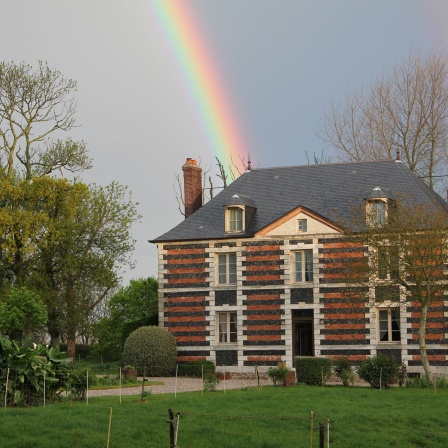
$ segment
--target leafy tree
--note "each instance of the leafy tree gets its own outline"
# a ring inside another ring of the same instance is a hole
[[[72,214],[61,216],[59,208],[50,210],[48,214],[59,217],[55,221],[55,237],[42,247],[42,267],[40,279],[48,289],[52,291],[53,306],[48,308],[54,318],[55,334],[52,336],[57,337],[58,328],[66,334],[68,341],[68,355],[74,358],[75,340],[78,332],[87,315],[100,303],[105,300],[118,284],[120,276],[120,267],[125,264],[133,265],[129,255],[135,244],[130,235],[130,226],[139,218],[134,204],[128,196],[127,189],[115,183],[105,187],[91,186],[80,194],[73,210],[69,209]]]
[[[14,176],[14,170],[20,171],[26,179],[30,179],[35,175],[49,174],[56,170],[81,171],[91,167],[91,161],[87,154],[86,145],[82,142],[74,142],[69,139],[64,142],[60,140],[53,141],[50,137],[57,132],[72,130],[75,125],[76,102],[72,96],[77,87],[75,80],[66,79],[59,71],[50,69],[46,63],[40,62],[35,70],[31,65],[0,62],[0,166],[8,177]],[[15,166],[18,160],[20,170]]]
[[[121,287],[110,299],[106,305],[109,311],[109,316],[102,319],[95,325],[95,334],[98,340],[94,347],[94,352],[110,359],[118,359],[121,355],[122,347],[125,340],[131,332],[142,326],[157,325],[158,321],[158,281],[153,277],[130,280],[129,286]]]
[[[136,321],[147,318],[152,318],[158,314],[158,281],[153,277],[130,280],[129,286],[120,288],[109,300],[108,305],[112,319],[126,323]]]
[[[410,53],[396,66],[389,72],[379,77],[367,88],[361,88],[346,96],[345,100],[339,105],[332,104],[326,115],[324,124],[319,133],[322,140],[335,150],[338,157],[344,161],[353,161],[394,159],[398,153],[411,170],[428,181],[430,186],[434,187],[438,176],[446,173],[447,163],[448,123],[448,60],[446,51],[435,52],[424,57],[418,51]]]
[[[6,301],[0,304],[0,329],[5,333],[13,337],[21,342],[23,335],[29,335],[34,331],[42,327],[47,322],[47,315],[46,308],[38,293],[32,291],[25,287],[11,288],[9,296]]]
[[[427,320],[429,307],[443,304],[443,297],[448,288],[448,283],[444,277],[444,270],[448,262],[448,209],[443,205],[424,206],[412,205],[404,198],[397,200],[388,214],[386,222],[366,225],[365,209],[359,210],[353,222],[347,224],[347,234],[360,248],[361,257],[344,266],[345,276],[349,287],[358,286],[351,290],[358,290],[352,297],[366,302],[372,307],[387,303],[404,308],[411,306],[419,309],[418,340],[422,364],[426,376],[431,380],[431,368],[427,353]]]
[[[0,66],[0,289],[27,284],[41,293],[47,307],[48,317],[47,325],[53,344],[58,343],[61,335],[68,338],[68,355],[74,358],[75,338],[94,309],[109,296],[119,282],[120,266],[124,264],[133,265],[129,255],[134,246],[129,227],[139,218],[126,188],[114,182],[107,186],[88,185],[76,180],[57,179],[48,175],[65,170],[75,172],[90,168],[91,163],[84,143],[50,138],[58,137],[57,133],[69,131],[75,126],[76,103],[72,95],[76,90],[76,82],[65,78],[59,71],[51,69],[41,61],[36,69],[28,65],[2,62]]]

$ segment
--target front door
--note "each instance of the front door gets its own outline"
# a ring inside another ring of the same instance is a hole
[[[313,310],[293,310],[293,350],[294,356],[314,356],[314,343],[313,320]]]

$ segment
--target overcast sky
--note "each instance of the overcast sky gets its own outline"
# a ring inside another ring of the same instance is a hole
[[[154,0],[0,0],[2,23],[0,27],[1,60],[35,64],[41,60],[78,82],[78,128],[69,133],[73,139],[86,141],[95,167],[81,176],[86,181],[105,185],[115,180],[129,187],[143,220],[134,227],[136,269],[124,273],[124,285],[131,279],[157,275],[157,250],[149,241],[167,231],[183,219],[179,212],[173,187],[175,179],[187,157],[199,158],[203,165],[212,166],[218,152],[208,134],[204,116],[199,111],[196,95],[187,82],[186,61],[180,62],[167,34],[161,11],[163,4]],[[163,0],[172,4],[182,1],[194,20],[196,31],[208,49],[248,154],[257,165],[264,167],[306,164],[313,154],[320,155],[324,147],[316,134],[332,98],[336,103],[348,92],[363,85],[395,64],[410,50],[421,49],[423,53],[448,46],[448,1],[443,0]]]

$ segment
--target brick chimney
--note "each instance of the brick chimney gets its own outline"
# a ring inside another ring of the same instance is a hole
[[[185,215],[185,219],[202,207],[202,169],[197,165],[197,161],[188,157],[182,168],[184,175],[184,195]]]

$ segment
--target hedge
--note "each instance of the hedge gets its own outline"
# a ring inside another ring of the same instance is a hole
[[[332,361],[330,358],[302,357],[299,356],[294,358],[294,362],[296,370],[297,381],[309,385],[323,385],[330,378],[332,369]]]

